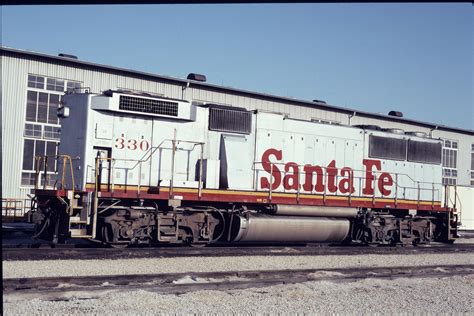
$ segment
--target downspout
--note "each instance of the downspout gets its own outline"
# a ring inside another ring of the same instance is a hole
[[[186,86],[183,86],[182,89],[182,99],[185,100],[185,92],[190,85],[190,82],[187,82]]]
[[[348,125],[351,126],[351,118],[355,117],[357,113],[357,112],[354,111],[352,115],[351,113],[348,117]]]
[[[431,128],[429,134],[430,138],[432,138],[432,135],[433,131],[437,130],[438,128],[437,124],[434,128]]]

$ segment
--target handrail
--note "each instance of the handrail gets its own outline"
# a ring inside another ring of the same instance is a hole
[[[426,191],[431,192],[431,205],[434,209],[435,194],[440,192],[439,188],[435,188],[435,185],[443,185],[440,183],[421,181],[414,181],[409,175],[401,173],[390,173],[396,177],[392,180],[395,187],[395,205],[397,205],[399,196],[398,192],[399,188],[403,189],[403,198],[405,198],[406,192],[408,190],[417,190],[417,205],[418,207],[421,200],[421,193]],[[367,170],[352,169],[352,175],[357,172],[363,173],[361,176],[350,176],[350,188],[352,188],[354,183],[354,178],[359,179],[359,195],[362,187],[361,184],[363,179],[367,179],[366,174]],[[386,172],[382,171],[374,170],[370,173],[374,176],[371,181],[373,184],[372,204],[375,205],[376,191],[376,183],[379,175]],[[253,184],[257,190],[258,186],[258,179],[255,174],[259,171],[267,171],[262,167],[261,169],[257,167],[258,164],[262,165],[263,161],[254,161],[252,167],[253,173],[254,171]],[[399,183],[399,176],[403,176],[410,180],[416,182],[416,186],[401,186]],[[327,184],[327,170],[340,170],[343,168],[319,166],[324,174],[324,178],[323,183]],[[264,162],[270,164],[270,176],[273,177],[274,165],[285,165],[285,162]],[[272,183],[269,183],[268,194],[268,200],[271,202],[274,189],[273,188]],[[327,194],[327,186],[324,185],[323,198],[323,204],[326,204]],[[299,203],[300,197],[300,185],[297,185],[296,194],[297,203]],[[307,164],[298,164],[294,164],[300,171],[300,167],[304,167]],[[349,203],[351,203],[352,195],[352,190],[349,190]],[[301,175],[305,175],[305,172],[298,172],[298,179],[301,179]],[[419,185],[422,184],[430,185],[429,189]],[[283,175],[287,175],[287,171],[283,171]]]
[[[99,168],[101,168],[101,161],[111,161],[111,167],[109,171],[111,175],[111,191],[114,192],[115,185],[114,176],[115,163],[118,161],[122,161],[137,162],[131,167],[125,169],[130,170],[134,170],[138,165],[140,169],[139,172],[137,190],[137,194],[140,195],[141,183],[141,172],[142,164],[150,159],[153,154],[167,141],[172,141],[171,177],[169,187],[169,198],[173,199],[174,174],[175,154],[178,149],[177,144],[182,143],[193,144],[192,148],[188,150],[193,151],[197,146],[201,146],[199,167],[198,190],[198,194],[199,200],[202,196],[202,192],[203,186],[202,182],[203,174],[203,170],[204,142],[200,142],[181,140],[165,139],[156,147],[149,148],[150,153],[147,158],[147,153],[144,154],[141,159],[127,159],[123,158],[101,157],[96,157],[95,180],[95,186],[97,187],[101,185],[99,177]],[[142,158],[146,157],[146,159]]]
[[[41,156],[37,155],[35,158],[35,189],[39,189],[39,176],[41,172],[40,170],[43,169],[43,189],[46,189],[47,185],[46,185],[49,173],[48,168],[48,158],[54,158],[58,163],[61,158],[63,159],[63,166],[61,176],[61,189],[64,189],[64,186],[66,174],[67,164],[69,164],[69,170],[71,178],[72,189],[74,192],[75,184],[74,172],[72,164],[74,160],[80,160],[80,157],[73,158],[68,155],[45,155]],[[57,174],[58,170],[57,169],[52,172]],[[57,180],[53,187],[56,188]]]
[[[2,203],[2,217],[9,218],[13,218],[13,221],[14,219],[23,217],[26,213],[27,209],[31,208],[31,199],[19,198],[3,198],[1,199]]]
[[[443,184],[440,182],[427,182],[419,181],[415,180],[408,175],[409,174],[399,173],[390,173],[394,175],[399,175],[407,177],[410,180],[415,183],[419,182],[425,184]],[[256,170],[255,165],[259,164],[263,164],[265,162],[259,161],[254,161],[252,167],[254,172],[255,171],[264,171],[264,169],[257,169]],[[343,168],[331,167],[319,166],[321,169],[340,170]],[[283,166],[287,163],[283,162],[269,162],[270,164],[277,165],[281,165]],[[368,170],[356,169],[350,169],[354,172],[361,172],[366,173],[367,171]],[[372,173],[379,174],[386,173],[386,171],[381,171],[373,170]],[[298,167],[303,167],[308,164],[295,164],[297,163],[293,164]],[[411,188],[416,189],[416,187],[405,187],[407,188]],[[302,175],[305,172],[301,172]]]
[[[199,142],[182,140],[164,139],[157,145],[159,146],[153,147],[153,146],[149,149],[143,155],[139,160],[135,160],[135,161],[140,162],[145,162],[149,160],[156,151],[157,150],[166,142],[169,141],[171,142],[176,141],[177,144],[182,143],[194,144],[194,146],[189,150],[194,150],[194,148],[198,145],[202,145],[206,144],[203,142]],[[149,156],[145,159],[142,158],[149,154],[149,152],[150,152]],[[136,167],[138,163],[133,167],[130,169],[132,170]],[[168,148],[171,149],[173,148]]]

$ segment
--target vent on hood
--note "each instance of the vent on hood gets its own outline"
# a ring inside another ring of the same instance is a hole
[[[238,108],[233,109],[233,108],[214,105],[210,105],[209,110],[209,130],[226,132],[230,132],[244,134],[251,134],[252,113],[244,109]]]
[[[136,97],[121,95],[119,103],[119,109],[121,110],[139,112],[144,113],[165,115],[174,116],[178,116],[178,102],[151,99],[147,99]]]

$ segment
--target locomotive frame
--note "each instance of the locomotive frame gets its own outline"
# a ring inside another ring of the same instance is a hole
[[[58,112],[62,127],[60,154],[54,157],[36,157],[36,190],[30,220],[38,224],[36,236],[61,244],[69,238],[95,239],[116,247],[145,243],[171,243],[204,245],[218,241],[235,242],[357,242],[365,244],[416,244],[434,241],[453,242],[457,235],[457,209],[447,207],[449,189],[441,185],[440,146],[436,140],[368,126],[355,127],[323,125],[319,123],[294,120],[277,113],[250,112],[245,109],[215,105],[193,105],[186,101],[109,90],[102,94],[74,93],[66,95]],[[52,164],[60,171],[54,188],[47,188],[45,179]],[[108,118],[114,122],[110,129],[101,125]],[[343,167],[338,167],[336,160],[344,156]],[[182,131],[186,123],[196,130]],[[177,132],[186,134],[188,138],[178,138]],[[127,129],[133,121],[141,123]],[[77,117],[72,123],[69,115]],[[318,132],[309,132],[314,127]]]

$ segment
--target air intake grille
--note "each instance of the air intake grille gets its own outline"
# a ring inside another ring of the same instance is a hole
[[[174,116],[178,116],[178,103],[176,102],[148,99],[126,96],[120,95],[119,109],[121,110],[132,111],[136,112],[156,114]]]
[[[210,108],[209,126],[209,130],[229,132],[239,133],[244,134],[251,134],[251,123],[252,117],[251,112],[239,110],[226,109],[218,108]]]

